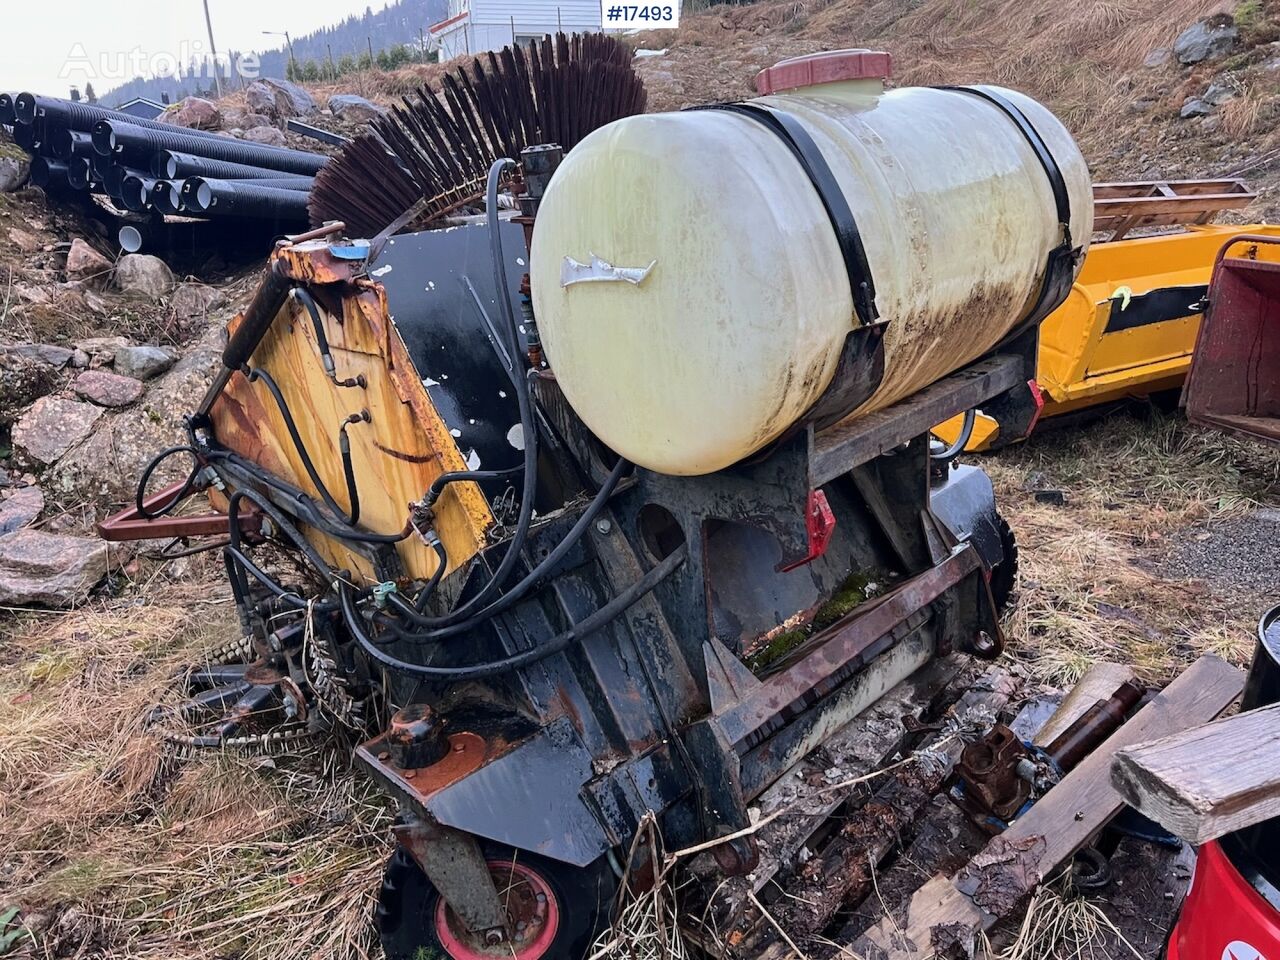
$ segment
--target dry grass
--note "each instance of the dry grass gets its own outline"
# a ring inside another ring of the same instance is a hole
[[[144,595],[91,604],[68,614],[26,616],[9,621],[0,654],[0,897],[0,905],[20,905],[37,939],[23,948],[33,956],[194,957],[294,958],[367,956],[372,948],[371,903],[386,852],[387,816],[379,797],[352,776],[345,752],[338,748],[268,760],[225,754],[179,760],[139,728],[146,706],[162,698],[173,669],[235,635],[230,605],[210,597],[225,591],[210,584],[153,584]]]
[[[1210,651],[1244,664],[1252,652],[1253,631],[1260,609],[1275,598],[1255,598],[1255,604],[1205,580],[1167,579],[1159,574],[1161,560],[1186,528],[1244,515],[1257,505],[1275,504],[1280,490],[1280,458],[1260,447],[1192,426],[1180,419],[1155,413],[1145,420],[1120,415],[1087,427],[1039,435],[1030,443],[984,461],[996,484],[998,499],[1020,542],[1022,572],[1017,602],[1005,622],[1010,650],[1046,681],[1072,683],[1097,659],[1132,663],[1148,681],[1166,682],[1197,655]],[[1031,491],[1046,488],[1064,491],[1066,506],[1038,503]]]

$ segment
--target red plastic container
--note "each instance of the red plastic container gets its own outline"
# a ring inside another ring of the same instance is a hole
[[[1280,912],[1239,871],[1216,841],[1207,844],[1199,850],[1192,886],[1168,946],[1168,960],[1280,960]]]

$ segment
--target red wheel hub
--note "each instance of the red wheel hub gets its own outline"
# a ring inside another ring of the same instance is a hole
[[[538,960],[548,951],[556,936],[560,921],[559,906],[553,891],[545,879],[530,867],[512,861],[488,860],[488,865],[499,895],[507,913],[509,937],[493,944],[487,943],[484,931],[471,932],[441,898],[437,903],[434,920],[436,933],[443,948],[453,960]]]

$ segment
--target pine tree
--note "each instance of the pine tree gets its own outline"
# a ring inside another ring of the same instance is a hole
[[[87,82],[85,86],[84,95],[87,102],[91,104],[97,103],[98,99],[91,82]]]

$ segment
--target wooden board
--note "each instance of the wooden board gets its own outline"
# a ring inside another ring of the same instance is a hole
[[[1110,772],[1113,784],[1131,806],[1195,846],[1280,814],[1280,704],[1237,715],[1161,739],[1127,748],[1116,755]]]
[[[1217,716],[1237,698],[1243,684],[1242,672],[1210,654],[1198,660],[996,839],[954,877],[935,875],[910,898],[903,917],[887,916],[850,946],[855,955],[917,960],[946,954],[956,947],[971,944],[978,931],[988,929],[1058,868],[1121,810],[1124,800],[1110,783],[1109,768],[1115,753],[1128,746],[1192,727]]]
[[[363,283],[349,285],[327,285],[320,307],[339,379],[365,376],[367,387],[337,387],[324,373],[313,328],[302,309],[286,302],[252,357],[252,365],[265,369],[280,387],[318,474],[341,507],[349,508],[338,443],[340,425],[348,415],[368,409],[372,420],[348,427],[361,506],[360,527],[376,533],[392,533],[404,528],[410,501],[419,500],[441,472],[467,469],[455,442],[432,403],[387,312],[381,286]],[[237,372],[211,411],[219,441],[312,496],[318,496],[290,439],[277,406],[262,381],[251,383]],[[436,507],[436,527],[453,569],[470,559],[482,545],[492,518],[484,496],[474,483],[455,483],[449,486]],[[368,561],[341,542],[308,528],[306,534],[327,561],[369,580],[373,573]],[[415,535],[396,546],[406,571],[412,577],[426,578],[435,570],[436,555]],[[325,306],[340,288],[343,294],[341,323]]]

